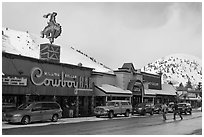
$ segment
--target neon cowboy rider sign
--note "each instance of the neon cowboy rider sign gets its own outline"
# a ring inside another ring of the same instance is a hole
[[[32,69],[31,74],[31,80],[34,85],[40,86],[44,85],[45,86],[62,87],[73,88],[78,89],[76,88],[83,89],[90,89],[91,87],[91,85],[90,78],[85,76],[79,76],[67,74],[63,73],[65,72],[57,73],[43,72],[41,68],[36,67]]]

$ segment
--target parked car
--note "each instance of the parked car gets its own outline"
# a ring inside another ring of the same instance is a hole
[[[150,113],[148,114],[153,115],[154,113],[154,105],[150,103],[139,103],[141,104],[137,104],[134,108],[133,106],[133,113],[131,114],[138,114],[145,115],[146,113]]]
[[[183,113],[188,114],[186,113],[192,114],[192,108],[190,103],[178,103],[178,108],[181,113]]]
[[[154,107],[154,113],[160,114],[162,110],[162,104],[155,104]]]
[[[17,109],[6,113],[5,118],[6,121],[10,123],[16,123],[20,122],[23,124],[27,124],[31,122],[38,121],[43,121],[50,120],[54,122],[58,121],[58,119],[62,117],[62,110],[59,104],[55,102],[30,102],[32,103],[28,103],[20,105]]]
[[[173,111],[174,102],[170,102],[168,105],[168,112],[172,113]]]
[[[3,103],[2,106],[2,120],[5,121],[5,117],[6,113],[10,111],[15,110],[17,109],[16,104],[8,103]]]
[[[109,118],[113,118],[113,117],[118,115],[119,114],[123,114],[127,117],[129,117],[129,115],[132,111],[132,106],[130,102],[126,100],[111,100],[113,101],[108,101],[106,104],[106,106],[98,106],[94,109],[94,113],[96,117],[105,116],[109,116]]]

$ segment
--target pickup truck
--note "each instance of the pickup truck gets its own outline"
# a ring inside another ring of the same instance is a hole
[[[129,117],[129,115],[132,111],[132,107],[131,103],[127,100],[111,100],[113,101],[108,101],[106,104],[106,106],[98,106],[94,109],[94,113],[96,117],[104,116],[108,116],[109,118],[113,118],[113,117],[118,115],[119,114],[123,114],[127,117]]]

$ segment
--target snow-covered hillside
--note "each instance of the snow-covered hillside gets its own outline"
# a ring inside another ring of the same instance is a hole
[[[142,68],[142,71],[152,73],[157,73],[162,72],[163,74],[163,82],[165,83],[169,83],[170,81],[176,86],[181,83],[183,83],[183,85],[186,85],[186,83],[189,79],[191,81],[192,85],[196,85],[199,83],[197,82],[202,82],[202,60],[194,56],[185,54],[173,54],[168,56],[167,56],[160,59],[152,63],[150,63],[146,66]]]
[[[40,44],[47,43],[44,39],[40,38],[40,36],[26,32],[18,31],[7,28],[2,28],[2,52],[5,52],[19,55],[36,58],[39,59],[40,53]],[[75,49],[72,47],[65,47],[65,45],[64,45],[62,46],[61,47],[61,51],[60,62],[63,63],[76,65],[80,64],[79,63],[83,65],[81,66],[93,68],[95,72],[100,72],[113,74],[113,70],[109,68],[103,64],[97,61],[92,57],[91,57],[79,50]]]

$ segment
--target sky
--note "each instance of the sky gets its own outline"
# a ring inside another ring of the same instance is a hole
[[[15,30],[22,31],[27,31],[36,34],[40,36],[40,31],[42,31],[47,24],[47,19],[42,16],[48,13],[57,12],[56,20],[62,27],[62,35],[55,39],[54,44],[59,45],[65,50],[70,47],[73,47],[82,51],[100,62],[113,69],[116,69],[122,67],[123,63],[133,63],[135,68],[139,69],[156,60],[168,55],[179,53],[183,53],[192,55],[202,59],[202,2],[185,2],[182,3],[168,2],[163,3],[159,2],[154,2],[150,3],[146,2],[95,2],[32,2],[2,2],[2,26]],[[46,38],[44,42],[49,42]]]

